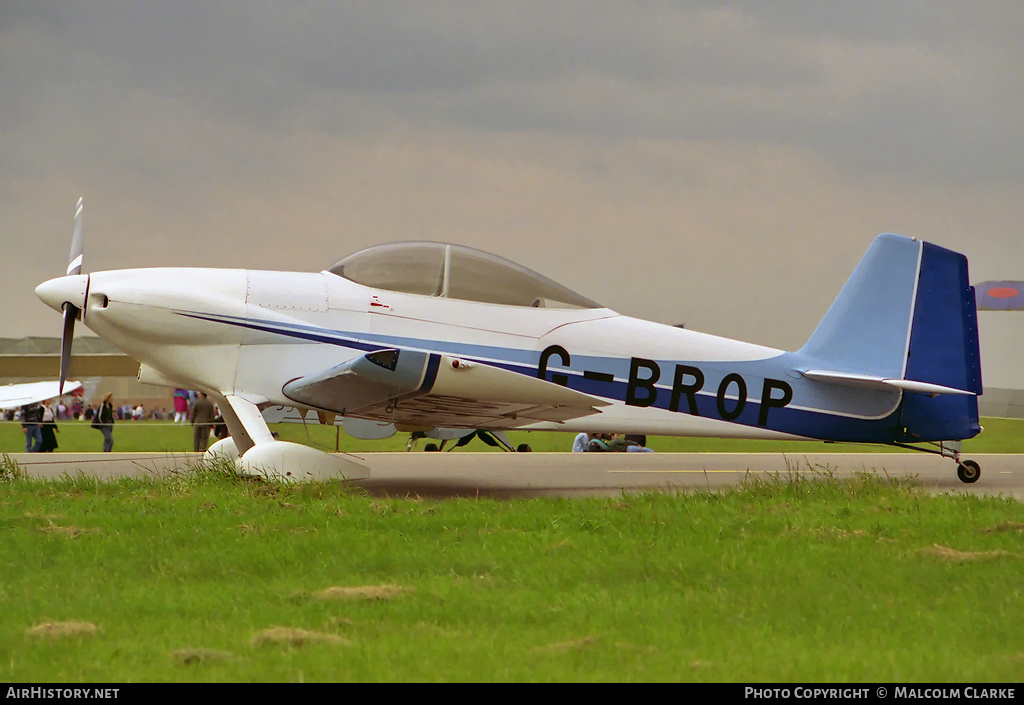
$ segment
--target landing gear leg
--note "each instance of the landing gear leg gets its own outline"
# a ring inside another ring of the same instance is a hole
[[[961,442],[944,442],[939,444],[940,452],[943,456],[952,458],[957,464],[957,476],[964,483],[975,483],[980,477],[980,466],[976,461],[970,460],[961,460]]]
[[[222,397],[224,403],[221,407],[237,452],[236,467],[241,474],[287,482],[314,479],[334,479],[349,480],[364,479],[369,476],[369,468],[354,461],[299,444],[276,440],[267,425],[257,405],[239,396],[229,394]]]
[[[892,444],[898,447],[937,454],[943,457],[950,458],[957,463],[957,476],[962,482],[970,484],[976,482],[980,477],[980,465],[972,460],[961,460],[961,441],[944,441],[931,444],[938,446],[938,450],[932,450],[907,444],[897,443]]]

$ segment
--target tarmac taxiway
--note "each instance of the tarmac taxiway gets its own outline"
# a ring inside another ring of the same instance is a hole
[[[454,452],[406,452],[341,454],[368,467],[369,476],[351,482],[375,495],[434,497],[512,497],[614,495],[624,492],[722,490],[736,487],[754,478],[794,481],[832,476],[849,477],[859,472],[912,479],[927,491],[1009,496],[1024,500],[1024,455],[1002,454],[976,454],[968,456],[981,464],[981,478],[974,484],[964,484],[957,477],[953,460],[917,453],[791,454],[773,453],[479,453],[458,451]],[[196,463],[200,456],[192,453],[80,453],[24,454],[9,454],[28,477],[53,479],[79,473],[102,479],[121,477],[165,477]],[[292,479],[321,480],[333,478],[312,476]]]

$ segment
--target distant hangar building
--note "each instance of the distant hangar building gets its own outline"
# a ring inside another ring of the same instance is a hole
[[[173,389],[139,383],[138,378],[139,363],[98,337],[75,337],[69,378],[84,382],[93,378],[98,384],[85,386],[96,389],[86,403],[97,402],[110,391],[118,403],[142,404],[147,410],[171,407]],[[53,337],[27,337],[23,338],[0,338],[0,385],[57,379],[59,375],[61,339]]]

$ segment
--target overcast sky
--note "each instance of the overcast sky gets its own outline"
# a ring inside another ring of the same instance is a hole
[[[60,317],[34,298],[35,285],[65,271],[75,202],[85,196],[85,271],[166,265],[318,270],[362,247],[406,238],[465,243],[515,260],[623,313],[792,350],[803,344],[876,234],[890,231],[916,236],[968,254],[972,279],[1024,279],[1024,6],[1018,0],[963,2],[893,0],[732,2],[386,2],[137,2],[6,0],[0,4],[0,227],[5,247],[0,336],[60,335]]]

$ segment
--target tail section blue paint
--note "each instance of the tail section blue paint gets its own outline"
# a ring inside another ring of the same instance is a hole
[[[906,357],[908,334],[912,319],[922,242],[898,235],[884,234],[877,237],[807,343],[798,354],[806,358],[809,366],[838,371],[896,378],[902,378]]]
[[[924,242],[905,379],[934,383],[979,394],[983,392],[981,371],[975,293],[969,282],[967,258],[962,255]],[[899,442],[964,439],[972,437],[980,431],[977,396],[943,395],[933,397],[907,393],[901,406]]]
[[[905,391],[896,415],[881,421],[892,435],[891,443],[970,439],[980,431],[976,397],[982,390],[975,293],[969,283],[967,259],[963,255],[919,240],[885,233],[876,239],[806,345],[796,354],[807,367],[852,374],[924,382],[970,392],[974,395],[943,394],[935,396]]]

